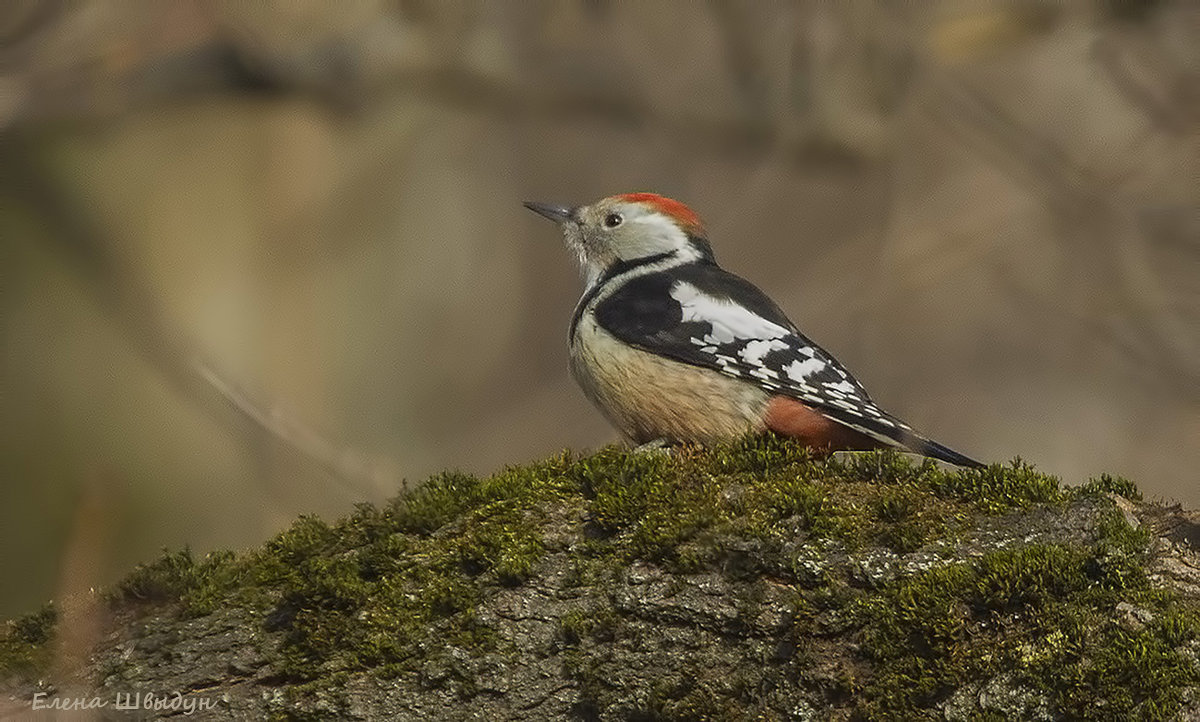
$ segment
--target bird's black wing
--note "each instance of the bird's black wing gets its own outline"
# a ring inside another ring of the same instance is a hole
[[[644,350],[751,382],[769,393],[791,397],[817,409],[835,421],[888,445],[905,448],[963,465],[977,465],[973,461],[917,435],[907,424],[877,407],[860,383],[828,353],[799,332],[783,312],[759,288],[711,263],[695,263],[633,278],[598,302],[594,311],[598,323],[616,338]]]

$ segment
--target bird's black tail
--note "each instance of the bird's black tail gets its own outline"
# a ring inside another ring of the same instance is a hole
[[[917,453],[963,467],[972,468],[982,468],[986,465],[938,443],[920,436],[917,436],[911,440],[910,448]]]
[[[861,433],[873,441],[883,445],[905,450],[967,468],[982,468],[986,465],[916,433],[899,419],[876,409],[883,420],[870,418],[866,415],[855,412],[849,413],[845,409],[830,405],[821,407],[820,411],[830,419]]]

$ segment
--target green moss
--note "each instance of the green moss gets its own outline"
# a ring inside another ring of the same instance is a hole
[[[226,597],[233,590],[239,589],[247,565],[238,561],[231,551],[213,551],[197,561],[188,547],[176,552],[166,550],[156,561],[140,565],[107,594],[110,605],[146,604],[150,605],[166,602],[178,602],[181,613],[188,617],[198,617],[210,613],[228,601]]]
[[[1098,574],[1092,555],[1082,550],[1069,547],[1049,545],[1034,545],[1006,552],[989,554],[983,558],[977,568],[972,600],[978,609],[994,612],[1012,612],[1031,609],[1040,610],[1059,600],[1068,599],[1089,589],[1093,590],[1092,596],[1099,594],[1106,598],[1109,590],[1102,574]]]
[[[1141,501],[1143,497],[1140,491],[1133,482],[1123,477],[1106,474],[1091,478],[1077,490],[1081,493],[1094,495],[1115,494],[1132,501]]]
[[[455,472],[438,474],[426,481],[418,491],[397,497],[390,507],[396,531],[421,534],[428,534],[440,528],[479,501],[481,490],[480,480],[476,476]]]
[[[609,606],[598,608],[577,607],[570,610],[559,619],[559,636],[562,643],[567,646],[576,646],[586,640],[608,642],[617,638],[621,624],[619,615]]]
[[[569,646],[577,645],[587,636],[590,629],[591,617],[585,609],[577,607],[570,610],[559,619],[559,634],[563,643]]]
[[[533,526],[514,522],[510,527],[491,523],[473,537],[464,537],[466,543],[462,552],[463,562],[478,571],[493,571],[500,582],[509,586],[515,586],[528,579],[532,574],[543,551],[541,530]]]
[[[1048,693],[1066,718],[1084,720],[1123,719],[1161,720],[1171,718],[1178,708],[1183,690],[1196,685],[1199,680],[1195,665],[1178,651],[1179,640],[1172,630],[1157,622],[1138,630],[1131,630],[1114,621],[1105,621],[1090,627],[1081,625],[1073,627],[1068,642],[1025,671],[1027,683]],[[1195,639],[1195,614],[1186,613],[1189,639]],[[1171,616],[1178,617],[1182,612],[1172,609]]]
[[[171,609],[188,618],[229,609],[248,610],[278,642],[269,661],[297,696],[338,707],[329,690],[356,672],[420,679],[423,685],[469,694],[478,687],[466,659],[507,652],[501,633],[481,620],[480,605],[502,591],[540,577],[552,556],[566,586],[581,594],[580,606],[562,616],[548,653],[563,654],[563,669],[581,688],[581,713],[600,713],[622,698],[612,679],[616,643],[636,632],[599,591],[619,582],[630,563],[657,565],[682,589],[691,572],[722,573],[737,588],[735,626],[749,626],[767,609],[764,588],[785,586],[794,604],[794,622],[782,633],[798,650],[788,661],[766,660],[753,668],[759,677],[787,664],[784,677],[853,717],[895,719],[931,718],[952,691],[1006,674],[1068,717],[1085,718],[1098,700],[1110,716],[1156,718],[1177,707],[1182,689],[1200,683],[1179,650],[1198,639],[1195,607],[1150,586],[1145,572],[1148,532],[1130,527],[1105,494],[1138,498],[1131,483],[1105,475],[1072,492],[1020,461],[976,470],[948,470],[886,451],[819,459],[797,444],[766,435],[711,449],[678,448],[669,456],[608,448],[588,457],[561,456],[487,477],[447,472],[379,507],[365,504],[334,524],[305,516],[254,553],[195,556],[185,548],[138,568],[110,592],[111,602],[132,610]],[[762,680],[681,657],[679,669],[642,694],[630,715],[666,719],[733,718],[761,703]],[[985,518],[1040,506],[1063,509],[1086,506],[1089,537],[1076,544],[1025,544],[1019,535],[977,558],[966,557],[960,548]],[[0,640],[0,670],[31,670],[44,659],[53,624],[53,611],[8,624]],[[1130,627],[1114,611],[1119,602],[1145,609],[1153,621]],[[874,558],[887,569],[868,579],[860,567]]]
[[[0,677],[15,676],[33,676],[45,670],[49,662],[49,644],[52,639],[57,618],[57,611],[53,604],[47,604],[38,611],[6,622],[0,630]]]
[[[740,678],[724,679],[706,677],[684,676],[661,680],[651,688],[644,710],[639,711],[645,719],[669,721],[711,720],[716,721],[748,719],[746,704],[747,691]]]
[[[813,459],[803,447],[769,436],[752,437],[730,446],[710,450],[682,449],[671,459],[657,455],[630,456],[615,450],[603,452],[580,466],[580,480],[591,515],[599,528],[618,541],[625,557],[662,563],[677,571],[697,571],[722,556],[718,539],[733,536],[782,540],[800,530],[817,539],[836,539],[856,549],[882,537],[896,550],[913,551],[944,527],[944,520],[961,518],[956,498],[945,499],[932,491],[946,484],[947,474],[932,464],[915,466],[896,454],[861,454],[846,462]],[[881,486],[869,480],[871,471],[881,469],[890,482],[911,484],[913,488],[891,494],[893,504],[906,503],[903,519],[873,514]],[[1008,509],[1008,503],[994,500],[993,508]]]
[[[922,506],[914,493],[907,491],[894,492],[889,492],[879,495],[874,504],[876,518],[885,523],[898,523],[910,520],[915,517]]]
[[[1097,526],[1097,538],[1094,547],[1094,556],[1089,562],[1091,574],[1108,589],[1142,592],[1147,589],[1148,583],[1145,574],[1145,563],[1150,534],[1144,527],[1135,528],[1129,525],[1120,511],[1110,507],[1102,515]]]
[[[1007,467],[996,464],[980,469],[966,469],[955,472],[933,472],[927,476],[930,489],[940,496],[969,502],[985,513],[994,514],[1017,509],[1023,509],[1035,504],[1060,504],[1067,498],[1055,477],[1039,473],[1021,459],[1016,459]]]
[[[1196,639],[1198,610],[1150,587],[1136,556],[1144,551],[1146,536],[1117,526],[1118,514],[1105,516],[1100,537],[1092,546],[1031,545],[988,553],[972,564],[956,564],[907,577],[860,601],[854,616],[874,671],[863,688],[860,712],[873,719],[909,719],[927,714],[952,691],[967,683],[1015,670],[1017,682],[1046,696],[1052,708],[1072,719],[1161,719],[1178,706],[1182,690],[1200,682],[1198,671],[1178,650],[1183,643]],[[1154,608],[1156,622],[1137,631],[1124,628],[1111,614],[1118,600]]]
[[[910,553],[922,547],[930,540],[944,535],[947,521],[944,505],[940,508],[929,497],[929,492],[908,488],[899,490],[883,492],[874,501],[874,517],[883,528],[878,538],[883,545],[900,554]]]

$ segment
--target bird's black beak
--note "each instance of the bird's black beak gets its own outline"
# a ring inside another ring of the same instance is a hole
[[[560,224],[571,219],[572,209],[558,205],[531,201],[527,201],[522,204],[527,208],[555,222]]]

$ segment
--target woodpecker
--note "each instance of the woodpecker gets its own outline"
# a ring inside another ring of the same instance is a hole
[[[861,384],[834,357],[805,336],[767,295],[748,281],[719,267],[699,216],[682,202],[651,193],[626,193],[574,208],[532,201],[523,205],[558,224],[568,247],[577,255],[586,287],[569,324],[569,355],[572,374],[587,396],[631,445],[692,442],[706,445],[753,432],[772,432],[796,439],[820,452],[894,447],[969,468],[983,465],[917,433],[908,424],[878,407]]]

